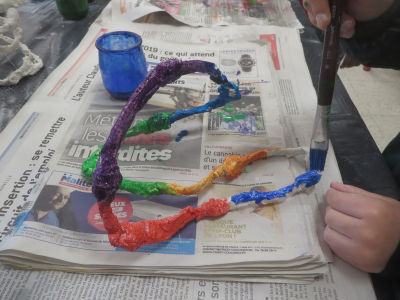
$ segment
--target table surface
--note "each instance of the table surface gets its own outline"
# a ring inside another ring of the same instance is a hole
[[[69,54],[79,43],[86,33],[88,28],[110,0],[96,0],[89,4],[89,12],[87,17],[78,21],[72,21],[64,20],[57,10],[55,1],[49,0],[26,0],[24,5],[18,9],[21,17],[20,25],[23,29],[22,41],[29,46],[31,50],[42,58],[44,66],[36,75],[24,78],[17,85],[9,87],[0,87],[0,132],[6,127],[9,122],[46,78]],[[378,148],[341,82],[337,76],[335,86],[334,97],[331,110],[330,136],[344,184],[351,184],[370,191],[398,199],[400,198],[400,190],[384,161]],[[292,7],[300,21],[304,26],[304,32],[300,35],[306,59],[314,86],[317,87],[318,76],[322,51],[322,44],[316,30],[310,25],[302,8],[296,0],[291,0]],[[372,276],[374,286],[378,299],[392,299],[385,281],[376,276]],[[0,58],[3,71],[11,67],[12,62]]]

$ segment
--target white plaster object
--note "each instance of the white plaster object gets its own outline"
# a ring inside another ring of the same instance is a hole
[[[0,80],[0,86],[15,85],[25,76],[34,74],[42,68],[43,63],[40,57],[31,52],[27,46],[20,42],[22,31],[21,27],[18,27],[20,20],[16,7],[17,7],[23,4],[24,0],[0,0],[0,56],[6,55],[12,52],[19,51],[23,54],[22,62],[21,66],[12,72],[5,78]]]

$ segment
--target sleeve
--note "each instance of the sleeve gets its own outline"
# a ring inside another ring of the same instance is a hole
[[[340,43],[343,50],[351,56],[356,58],[361,64],[371,67],[400,69],[400,0],[394,0],[392,5],[384,14],[377,18],[369,21],[361,22],[356,22],[356,32],[353,38],[349,39],[341,39]]]
[[[379,275],[384,277],[395,278],[400,279],[400,243],[399,243],[395,251],[388,262],[385,268]]]
[[[399,186],[400,188],[400,132],[386,147],[382,153],[383,157],[384,158],[386,163],[391,171]]]
[[[75,213],[71,204],[71,201],[69,200],[64,207],[60,209],[57,213],[57,216],[59,220],[59,227],[68,230],[72,231],[76,231],[77,229],[77,223],[75,215]]]
[[[382,154],[389,168],[392,172],[395,178],[400,186],[400,132],[388,145],[385,149]],[[385,268],[380,274],[385,277],[390,277],[400,279],[400,244],[399,244],[387,264]]]

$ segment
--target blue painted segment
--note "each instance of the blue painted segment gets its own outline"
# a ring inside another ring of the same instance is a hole
[[[221,84],[218,89],[220,95],[215,99],[210,101],[204,105],[200,106],[187,110],[175,111],[170,118],[170,124],[174,123],[174,122],[189,116],[202,113],[209,112],[214,109],[220,107],[224,106],[229,103],[237,100],[241,99],[241,95],[239,89],[239,88],[236,84],[229,82]],[[233,96],[230,92],[234,92]]]
[[[295,182],[292,184],[277,190],[273,191],[264,192],[260,192],[255,190],[250,192],[245,192],[237,194],[231,197],[231,201],[236,204],[248,202],[253,201],[257,204],[264,200],[269,200],[286,197],[288,193],[292,192],[294,188],[296,188],[304,184],[307,188],[312,186],[319,182],[321,175],[316,170],[312,170],[302,174],[295,178]]]
[[[189,132],[187,130],[183,130],[179,132],[175,140],[176,142],[180,142],[181,141],[183,137],[187,136]]]

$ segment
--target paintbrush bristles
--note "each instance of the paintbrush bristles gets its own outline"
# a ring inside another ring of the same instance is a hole
[[[312,170],[323,171],[324,169],[327,153],[327,150],[315,149],[310,149],[310,170]]]

